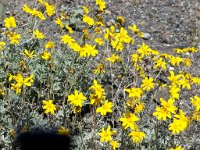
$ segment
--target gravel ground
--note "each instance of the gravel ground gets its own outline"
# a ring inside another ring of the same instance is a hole
[[[152,46],[151,47],[159,50],[168,51],[175,47],[185,47],[198,44],[198,39],[196,36],[198,28],[197,29],[198,23],[198,19],[200,19],[200,4],[199,0],[107,0],[108,16],[107,20],[115,18],[120,15],[126,19],[126,27],[132,23],[136,23],[141,30],[146,33],[147,37],[146,43]],[[12,14],[16,14],[18,11],[16,5],[20,3],[25,3],[27,0],[1,0],[6,7],[5,12]],[[67,5],[88,4],[95,0],[63,0],[62,3]],[[59,0],[50,0],[55,2]]]
[[[195,7],[196,3],[195,0],[144,0],[140,3],[133,2],[134,0],[117,0],[113,1],[110,1],[109,8],[112,13],[116,15],[121,15],[126,17],[127,22],[136,23],[141,30],[146,33],[150,35],[146,42],[154,48],[160,50],[168,51],[175,47],[185,47],[190,46],[195,43],[193,43],[193,37],[196,31],[196,22]]]

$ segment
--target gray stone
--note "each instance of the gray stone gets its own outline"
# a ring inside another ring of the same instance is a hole
[[[150,33],[144,33],[144,38],[142,38],[147,40],[150,39],[151,35]]]

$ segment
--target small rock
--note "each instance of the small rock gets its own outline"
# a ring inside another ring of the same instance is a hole
[[[147,39],[146,40],[150,39],[151,35],[150,33],[144,33],[144,35],[143,39]]]
[[[105,10],[105,14],[111,14],[111,11],[107,10]]]
[[[109,21],[105,23],[107,24],[106,25],[109,27],[112,25],[113,25],[113,23]]]
[[[172,42],[172,34],[171,36],[169,32],[166,32],[161,35],[162,41],[164,43],[168,44],[172,44],[173,40]]]

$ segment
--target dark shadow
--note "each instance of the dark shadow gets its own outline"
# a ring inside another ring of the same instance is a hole
[[[42,130],[38,129],[37,129],[32,132],[26,132],[21,134],[17,136],[14,146],[15,148],[13,149],[18,150],[70,150],[71,144],[71,140],[69,136],[61,135],[59,135],[53,132],[46,132]]]

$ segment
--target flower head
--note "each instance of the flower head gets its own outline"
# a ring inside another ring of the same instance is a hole
[[[49,41],[45,44],[45,48],[47,49],[50,48],[48,49],[54,48],[55,44],[55,42]]]
[[[1,42],[0,40],[0,51],[4,49],[5,43],[6,42]]]
[[[87,98],[86,98],[81,91],[79,94],[77,90],[76,90],[73,92],[75,93],[68,96],[68,100],[71,105],[82,107],[83,103]]]
[[[70,135],[70,133],[69,129],[68,129],[63,126],[62,127],[58,129],[57,133],[60,135],[66,135],[66,136]]]
[[[122,126],[126,129],[129,127],[133,130],[137,129],[137,125],[134,123],[137,121],[139,121],[139,118],[134,114],[130,112],[125,112],[127,113],[124,113],[122,118],[120,118],[120,121],[122,121]]]
[[[41,53],[40,56],[42,59],[48,61],[46,60],[50,60],[51,56],[51,54],[47,51],[45,51]]]
[[[105,116],[109,111],[111,113],[112,112],[112,108],[113,106],[112,102],[108,102],[108,100],[106,100],[104,104],[100,107],[99,106],[96,110],[97,113],[101,113],[102,116]]]
[[[37,55],[34,54],[35,51],[34,50],[30,52],[26,49],[25,49],[23,53],[23,55],[29,58],[31,58]]]
[[[146,136],[144,132],[134,131],[133,131],[128,135],[131,136],[133,143],[140,143]]]
[[[147,78],[149,77],[144,77],[146,78],[142,80],[143,85],[142,83],[141,88],[144,90],[150,91],[153,87],[154,89],[154,85],[155,85],[153,82],[153,78],[151,77]]]
[[[110,124],[105,131],[104,127],[103,129],[102,127],[102,131],[99,133],[97,133],[101,136],[100,141],[101,142],[105,142],[103,141],[107,142],[112,140],[112,135],[117,131],[113,130],[115,131],[111,131],[111,129]]]
[[[19,44],[19,40],[21,37],[21,35],[16,33],[15,31],[14,33],[13,33],[9,35],[11,45],[12,44]]]
[[[95,24],[93,23],[95,23],[93,18],[89,17],[88,15],[84,15],[83,18],[83,22],[84,22],[91,26]]]
[[[35,30],[33,33],[35,37],[35,38],[39,39],[43,39],[44,37],[43,33],[38,30]]]
[[[10,18],[6,18],[4,19],[5,27],[9,29],[10,28],[15,28],[16,26],[16,22],[14,17],[12,16],[8,17]]]
[[[53,103],[53,100],[44,100],[42,101],[43,105],[42,108],[44,109],[46,114],[50,113],[51,114],[53,115],[55,113],[56,107]]]

